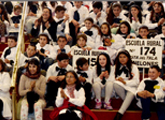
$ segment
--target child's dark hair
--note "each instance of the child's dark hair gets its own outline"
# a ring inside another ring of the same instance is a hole
[[[120,29],[122,24],[126,25],[128,27],[128,31],[127,34],[130,34],[131,28],[130,24],[126,21],[122,21],[124,22],[121,22],[117,31],[116,34],[123,34]]]
[[[126,65],[129,70],[129,74],[130,78],[128,79],[132,79],[132,77],[133,77],[131,73],[132,69],[131,66],[132,68],[132,63],[133,63],[130,55],[128,51],[124,49],[124,50],[119,51],[119,52],[115,60],[115,66],[116,64],[115,73],[115,77],[116,79],[118,72],[119,74],[119,70],[121,66],[121,64],[119,60],[119,56],[122,54],[126,55],[128,58],[127,64]]]
[[[43,36],[47,38],[47,44],[49,44],[49,40],[50,42],[48,35],[45,33],[41,33],[38,38],[41,38],[39,37]]]
[[[30,73],[29,69],[29,65],[32,64],[36,65],[37,66],[37,70],[36,74],[39,74],[40,72],[40,62],[35,58],[34,58],[28,61],[28,67],[26,69],[28,73]]]
[[[152,69],[155,68],[159,73],[160,71],[160,67],[157,65],[153,65],[149,67]]]
[[[115,7],[119,7],[121,10],[122,12],[122,8],[121,4],[120,4],[116,2],[112,2],[110,6],[109,13],[108,11],[107,18],[106,19],[109,24],[112,25],[113,24],[113,20],[115,16],[113,12],[113,10]]]
[[[9,35],[8,38],[9,39],[11,39],[15,41],[16,43],[17,41],[17,37],[13,35]]]
[[[66,8],[62,7],[64,6],[58,5],[55,10],[55,14],[56,12],[65,11],[66,11]]]
[[[142,29],[147,29],[145,30],[149,31],[148,27],[146,25],[142,25],[139,29],[139,31]]]
[[[107,61],[105,68],[105,70],[107,70],[110,75],[110,64],[111,66],[110,56],[106,53],[102,52],[102,53],[101,52],[97,58],[97,63],[96,61],[97,69],[96,67],[98,77],[100,75],[102,71],[101,70],[101,66],[99,62],[99,57],[102,55],[104,55],[106,57]]]
[[[22,7],[19,5],[15,5],[13,9],[14,11],[19,10],[23,11],[22,10]]]
[[[102,2],[98,1],[96,1],[95,3],[94,1],[93,8],[97,8],[100,9],[100,7],[102,11],[103,6]]]
[[[65,53],[61,53],[57,55],[57,60],[62,61],[63,60],[67,60],[65,59],[69,60],[69,56]]]
[[[67,40],[67,39],[65,35],[59,35],[57,39],[59,40],[60,38],[64,38],[66,42]]]
[[[79,68],[82,67],[84,64],[88,63],[88,60],[86,58],[82,57],[78,59],[77,60],[76,62],[77,68],[79,71],[83,71]],[[80,66],[81,67],[79,67],[79,66]]]
[[[0,72],[2,72],[6,71],[5,63],[4,63],[2,59],[0,59],[0,63],[2,67],[2,70]]]
[[[165,22],[163,25],[162,23],[162,27],[164,27],[165,26]]]
[[[65,88],[67,84],[66,81],[66,77],[68,73],[72,73],[74,76],[76,80],[75,85],[76,83],[76,88],[75,86],[76,90],[79,90],[81,87],[82,86],[79,80],[78,76],[75,71],[71,70],[67,72],[65,76],[65,79],[62,83],[60,87],[64,89]]]
[[[10,23],[8,16],[8,14],[4,5],[2,4],[0,4],[0,7],[2,11],[1,11],[0,15],[4,15],[4,19],[8,21]]]
[[[36,45],[32,43],[31,43],[27,46],[31,46],[34,47],[35,51],[36,49]]]
[[[77,41],[82,37],[87,43],[87,36],[84,34],[78,34],[76,39]]]
[[[107,37],[107,35],[111,37],[109,38],[112,38],[111,31],[111,29],[109,23],[105,22],[104,23],[103,22],[100,28],[102,27],[102,25],[106,25],[108,28],[108,34],[106,34]],[[101,37],[104,35],[101,31]]]

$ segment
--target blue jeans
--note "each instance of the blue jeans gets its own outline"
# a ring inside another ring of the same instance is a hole
[[[52,65],[54,62],[55,61],[51,58],[47,58],[43,60],[45,61],[42,63],[41,64],[41,68],[47,71],[47,70],[51,64]]]

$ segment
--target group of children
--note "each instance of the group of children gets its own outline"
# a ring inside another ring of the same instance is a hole
[[[138,104],[142,109],[142,119],[149,119],[151,116],[149,107],[153,105],[154,109],[156,109],[159,119],[164,120],[165,118],[164,114],[165,110],[164,99],[165,84],[160,77],[160,68],[157,66],[150,66],[148,73],[148,77],[140,82],[139,77],[139,71],[136,65],[132,62],[131,57],[128,51],[124,50],[125,46],[125,40],[138,38],[141,39],[150,39],[155,38],[164,40],[165,32],[165,27],[163,15],[164,8],[162,2],[151,2],[153,7],[151,12],[144,7],[145,2],[142,2],[141,6],[135,3],[128,9],[122,9],[120,2],[112,2],[105,11],[103,2],[93,2],[89,1],[90,4],[80,1],[69,2],[63,1],[58,1],[60,2],[51,3],[51,10],[45,2],[41,5],[37,2],[31,2],[29,5],[29,10],[25,26],[25,30],[31,34],[33,38],[38,38],[38,42],[29,44],[25,53],[21,53],[18,65],[17,78],[16,82],[19,88],[18,93],[22,97],[20,119],[27,119],[31,113],[34,113],[35,119],[40,120],[42,119],[42,109],[51,106],[60,108],[54,110],[50,116],[53,120],[59,116],[60,120],[65,120],[69,117],[75,120],[84,119],[84,116],[97,120],[96,116],[86,107],[90,107],[91,99],[94,95],[96,104],[94,108],[99,109],[103,107],[109,110],[113,109],[111,102],[113,97],[119,96],[123,101],[123,102],[114,119],[115,120],[120,120],[135,97],[139,100]],[[11,77],[17,48],[17,39],[22,7],[18,5],[13,8],[14,17],[11,17],[14,27],[9,30],[8,43],[8,47],[2,52],[0,63],[0,72],[2,75],[0,81],[2,81],[2,94],[6,94],[6,96],[0,96],[0,103],[3,107],[0,108],[3,117],[7,118],[11,118],[11,112],[4,113],[4,109],[11,109],[10,105],[11,103],[8,93],[9,87],[8,82],[4,83],[3,76],[9,73],[5,72],[6,69],[10,74],[6,78],[9,82]],[[72,66],[72,59],[74,55],[74,50],[78,48],[88,52],[93,49],[106,51],[101,53],[97,57],[96,65],[92,67],[88,64],[88,60],[82,56],[75,61],[77,67],[75,70]],[[12,28],[12,25],[6,17],[5,12],[1,15],[3,24],[7,21]],[[0,31],[1,35],[1,43],[4,39],[2,31]],[[0,5],[0,12],[6,9],[2,7]],[[155,27],[159,31],[153,31]],[[102,96],[104,96],[104,101],[102,101]],[[158,35],[154,33],[162,33]],[[165,54],[164,49],[162,54]],[[3,100],[8,98],[8,100]]]

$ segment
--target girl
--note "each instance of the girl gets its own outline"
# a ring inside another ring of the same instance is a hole
[[[32,36],[37,37],[39,37],[37,36],[41,33],[47,33],[50,39],[54,41],[55,43],[57,40],[56,33],[57,29],[57,25],[52,16],[52,13],[50,9],[46,7],[43,9],[43,12],[40,18],[38,19],[34,22],[34,26],[31,31]]]
[[[42,74],[41,76],[40,69],[40,64],[38,60],[36,59],[31,59],[28,63],[27,72],[22,75],[20,80],[19,87],[19,93],[23,98],[21,105],[21,115],[20,113],[21,120],[26,119],[28,118],[28,114],[34,112],[35,119],[40,120],[42,120],[42,110],[46,105],[46,101],[45,103],[44,97],[46,85],[46,79]]]
[[[111,73],[111,64],[109,55],[105,53],[101,53],[97,58],[96,66],[93,67],[93,76],[94,80],[93,89],[96,96],[95,102],[96,100],[96,104],[95,108],[98,109],[100,109],[102,105],[101,100],[101,95],[102,89],[105,89],[105,94],[104,107],[107,109],[113,109],[111,105],[111,100],[110,100],[113,90],[113,82],[110,76],[111,76],[110,71]]]
[[[85,94],[84,90],[81,86],[81,84],[76,73],[73,71],[69,71],[66,73],[66,77],[65,80],[61,86],[62,87],[58,88],[58,94],[55,103],[58,108],[55,108],[53,112],[50,115],[51,118],[54,119],[57,117],[58,117],[58,120],[81,120],[84,114],[91,116],[94,119],[92,120],[97,120],[96,116],[84,105],[85,101]],[[83,110],[82,108],[83,106]]]
[[[114,89],[117,94],[123,99],[123,103],[116,115],[114,119],[115,120],[120,120],[122,117],[124,113],[127,109],[131,103],[134,98],[134,91],[135,93],[137,86],[138,88],[139,80],[139,73],[138,69],[136,65],[132,63],[131,57],[128,51],[126,50],[120,50],[118,54],[115,61],[115,65],[113,69],[112,76],[112,80],[114,80]]]
[[[145,21],[145,19],[142,15],[142,13],[140,7],[137,5],[132,5],[130,8],[129,13],[128,17],[129,15],[129,20],[128,21],[130,24],[132,29],[135,31],[136,35],[138,35],[139,27],[143,25]]]
[[[8,72],[5,72],[5,64],[0,58],[0,119],[2,119],[2,117],[7,119],[11,119],[12,118],[11,107],[11,100],[9,91],[10,89],[11,83],[11,79]]]
[[[163,4],[160,2],[156,2],[153,4],[153,8],[151,12],[146,17],[145,23],[144,24],[150,29],[155,30],[152,32],[155,32],[159,34],[161,33],[161,26],[165,21],[165,14]]]
[[[80,32],[85,33],[87,36],[87,45],[92,46],[90,47],[95,48],[96,46],[95,47],[96,39],[100,39],[100,35],[99,37],[100,33],[100,31],[99,27],[94,24],[94,20],[90,17],[89,17],[87,18],[86,18],[84,22],[85,24],[85,26],[80,28]]]
[[[133,33],[131,33],[130,34],[131,28],[130,24],[126,21],[122,21],[124,22],[120,23],[119,27],[116,34],[117,34],[121,35],[124,39],[131,39],[136,37],[137,36]]]

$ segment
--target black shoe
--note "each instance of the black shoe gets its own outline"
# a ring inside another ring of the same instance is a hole
[[[121,119],[123,115],[124,114],[122,114],[118,112],[117,113],[114,119],[115,120],[121,120]]]

